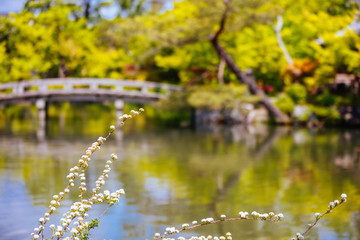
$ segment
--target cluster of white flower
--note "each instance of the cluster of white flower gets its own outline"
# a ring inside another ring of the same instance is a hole
[[[296,235],[296,239],[299,240],[303,240],[304,238],[304,237],[301,233],[297,233]]]
[[[189,224],[185,223],[183,225],[182,223],[182,228],[185,230],[189,228]]]
[[[86,192],[87,188],[86,189],[86,184],[85,180],[86,180],[84,169],[83,171],[80,175],[79,173],[80,182],[80,186],[79,187],[80,193],[79,197],[82,198],[82,194]]]
[[[318,220],[322,217],[321,213],[318,213],[318,212],[314,214],[316,220]],[[308,225],[311,226],[311,225],[312,224]]]
[[[343,193],[341,195],[341,203],[346,202],[347,198],[347,194]]]
[[[341,200],[339,201],[340,200],[335,200],[329,203],[327,212],[330,212],[336,207],[342,203],[346,202],[347,198],[347,195],[344,193],[342,193],[341,196]]]
[[[89,211],[92,205],[105,202],[111,206],[118,203],[120,197],[125,194],[123,188],[111,193],[107,189],[102,193],[98,193],[101,187],[104,185],[110,171],[112,162],[118,158],[115,154],[111,154],[111,159],[106,162],[105,168],[101,176],[96,180],[96,187],[92,189],[93,195],[87,200],[83,198],[83,194],[87,191],[86,184],[86,177],[85,173],[89,163],[90,157],[95,151],[100,150],[100,147],[114,131],[118,127],[124,124],[125,121],[140,114],[144,109],[140,108],[138,111],[131,110],[130,115],[125,114],[120,117],[120,122],[117,126],[111,125],[108,137],[99,137],[85,152],[78,161],[77,165],[71,168],[67,178],[69,182],[65,189],[57,195],[54,195],[49,206],[50,211],[41,218],[39,220],[40,226],[34,229],[34,231],[31,235],[33,239],[44,239],[43,232],[45,225],[49,220],[50,215],[55,212],[60,205],[60,202],[75,184],[75,178],[79,176],[80,182],[79,188],[80,192],[79,196],[80,201],[72,204],[70,211],[66,212],[60,220],[60,225],[56,227],[52,223],[50,227],[52,234],[51,240],[55,237],[59,239],[63,237],[65,233],[69,231],[72,235],[71,238],[67,237],[63,239],[71,239],[78,240],[81,232],[87,229],[89,224],[85,219],[88,217],[87,211]],[[73,222],[74,227],[70,230],[70,224]]]
[[[276,214],[272,213],[274,212],[264,213],[262,214],[255,211],[254,210],[251,214],[254,219],[263,220],[280,221],[284,218],[284,215],[282,213]],[[239,213],[241,216],[241,218],[245,218],[246,219],[248,215],[247,212],[241,214],[241,212]]]
[[[248,212],[243,212],[241,211],[239,212],[240,218],[245,219],[247,219],[249,214]]]
[[[73,236],[75,237],[77,233],[86,228],[88,223],[83,220],[88,216],[87,212],[90,210],[93,203],[91,201],[87,200],[82,200],[81,202],[77,202],[73,203],[71,207],[69,212],[66,212],[60,220],[61,225],[57,227],[57,231],[55,232],[55,236],[63,236],[66,232],[70,230],[70,225],[72,221],[76,218],[76,221],[73,222],[73,225],[76,226],[71,229],[71,233],[75,235]]]
[[[95,183],[96,183],[96,187],[92,189],[93,195],[94,197],[97,194],[101,187],[105,184],[105,180],[108,178],[108,174],[111,170],[111,165],[113,162],[113,161],[117,159],[117,157],[114,153],[112,154],[111,155],[111,159],[107,161],[105,167],[103,171],[103,174],[97,179]]]
[[[166,234],[170,234],[177,233],[180,231],[178,230],[174,227],[167,227],[165,233]]]
[[[227,236],[215,236],[209,235],[205,237],[206,236],[193,236],[187,239],[187,238],[182,237],[178,237],[177,240],[228,240],[232,240],[232,236],[230,232],[229,232],[225,235]],[[164,240],[176,240],[175,238],[164,238]]]
[[[208,224],[214,222],[214,218],[208,217],[210,218],[205,218],[201,220],[201,224]]]

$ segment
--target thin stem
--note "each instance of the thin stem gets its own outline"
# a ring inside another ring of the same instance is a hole
[[[202,223],[187,227],[176,230],[176,232],[168,232],[163,235],[156,238],[154,239],[157,240],[162,239],[168,236],[173,234],[178,233],[196,228],[207,225],[211,224],[215,224],[217,223],[230,221],[245,220],[255,220],[268,221],[277,222],[281,220],[279,219],[274,218],[272,219],[262,219],[253,217],[251,218],[246,218],[238,217],[236,218],[228,218],[211,221],[206,223]]]
[[[296,238],[291,238],[294,239],[299,240],[304,239],[304,237],[319,221],[322,218],[326,215],[332,212],[333,208],[334,209],[345,202],[346,202],[347,198],[347,196],[344,192],[342,195],[341,193],[341,198],[339,202],[339,199],[329,203],[329,205],[327,211],[321,214],[319,213],[315,213],[315,220],[312,224],[308,224],[308,226],[306,230],[302,233],[297,233],[297,234]]]

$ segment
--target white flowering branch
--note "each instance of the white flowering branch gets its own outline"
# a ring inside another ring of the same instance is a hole
[[[314,222],[310,224],[306,225],[308,226],[306,230],[302,233],[298,233],[297,232],[296,237],[292,238],[292,240],[302,240],[306,237],[304,237],[318,222],[318,221],[326,215],[332,212],[333,209],[343,203],[346,202],[347,198],[347,196],[344,192],[342,195],[341,193],[341,198],[339,202],[339,200],[335,200],[332,202],[330,202],[328,208],[326,212],[322,213],[322,214],[317,212],[317,213],[314,214],[315,218]]]
[[[100,188],[104,185],[110,171],[112,162],[118,158],[115,154],[111,154],[111,159],[107,161],[102,175],[96,180],[96,187],[92,189],[93,195],[88,199],[83,199],[83,194],[87,191],[86,184],[86,176],[85,174],[88,164],[93,153],[100,149],[100,147],[114,132],[118,128],[124,124],[128,120],[140,114],[144,109],[140,108],[138,112],[133,110],[128,114],[124,114],[119,118],[120,122],[116,126],[112,125],[110,127],[110,131],[106,137],[99,137],[85,152],[85,153],[78,162],[77,165],[71,168],[67,178],[69,182],[63,192],[53,196],[53,200],[50,201],[49,212],[46,212],[39,220],[40,225],[37,227],[31,235],[33,239],[44,239],[44,231],[46,223],[50,220],[50,216],[54,213],[59,206],[61,201],[74,185],[74,181],[78,176],[80,180],[79,192],[80,191],[79,197],[80,201],[72,204],[70,208],[70,211],[66,212],[60,220],[60,224],[56,228],[53,224],[49,226],[52,232],[50,239],[61,239],[67,231],[71,231],[71,239],[78,240],[90,229],[94,227],[94,223],[93,225],[85,220],[88,216],[87,212],[89,211],[92,205],[106,202],[109,206],[99,217],[97,220],[112,206],[118,202],[120,197],[125,194],[124,190],[120,189],[112,193],[106,189],[103,193],[99,193]],[[70,230],[69,226],[75,218],[77,221],[73,223],[74,227]],[[69,237],[64,239],[70,239]]]
[[[240,217],[232,218],[227,218],[224,214],[220,216],[220,219],[216,220],[212,218],[208,218],[202,219],[200,223],[196,221],[192,221],[192,226],[186,223],[182,224],[181,228],[177,229],[174,227],[167,227],[165,232],[162,236],[160,233],[156,233],[153,238],[156,240],[162,239],[166,240],[170,240],[172,238],[166,238],[167,236],[185,231],[206,225],[229,221],[244,220],[255,220],[270,221],[277,222],[283,219],[284,217],[282,213],[276,214],[272,212],[266,213],[261,214],[255,211],[252,212],[250,218],[248,212],[243,212],[239,212]],[[190,240],[197,239],[215,239],[219,237],[207,236],[209,237],[191,237]],[[232,239],[231,234],[228,233],[226,237],[222,236],[218,239]],[[182,237],[179,237],[180,240],[186,240]]]

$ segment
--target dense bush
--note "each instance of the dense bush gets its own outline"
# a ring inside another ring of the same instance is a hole
[[[283,112],[288,114],[292,114],[295,106],[295,104],[292,98],[286,94],[284,93],[278,96],[275,101],[275,105]]]
[[[285,87],[285,93],[290,97],[291,97],[295,104],[296,103],[304,103],[306,100],[307,95],[307,91],[305,87],[306,86],[304,86],[300,84],[296,83]]]

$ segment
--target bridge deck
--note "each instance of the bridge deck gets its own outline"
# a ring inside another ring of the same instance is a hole
[[[121,99],[125,101],[141,103],[149,102],[168,97],[171,92],[176,91],[182,91],[181,87],[168,84],[163,84],[150,82],[126,80],[106,79],[80,78],[70,78],[60,79],[46,79],[30,81],[3,83],[5,84],[0,84],[0,103],[5,105],[19,102],[34,101],[43,97],[47,101],[100,101]]]

